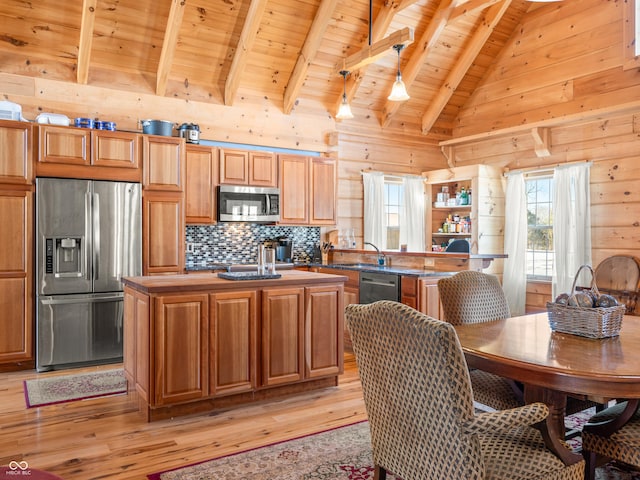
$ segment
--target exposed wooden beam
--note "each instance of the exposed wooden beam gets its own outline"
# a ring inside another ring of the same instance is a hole
[[[268,0],[252,0],[245,21],[231,66],[225,83],[224,100],[224,104],[228,106],[232,105],[234,99],[240,84],[241,77],[248,61],[249,54],[253,47]]]
[[[503,0],[503,1],[490,7],[486,13],[481,24],[474,33],[468,45],[447,77],[435,98],[429,103],[429,107],[422,118],[422,133],[426,135],[431,129],[444,108],[473,62],[491,34],[495,27],[506,11],[512,0]]]
[[[394,0],[384,2],[375,19],[373,22],[371,30],[371,43],[380,40],[387,31],[396,13],[409,6],[417,2],[417,0],[404,0],[400,3]],[[347,101],[351,103],[366,73],[367,65],[358,71],[352,73],[347,79],[346,91]],[[337,112],[342,101],[342,92],[338,98],[335,104],[334,112]],[[362,43],[360,48],[363,49],[367,47],[369,43],[368,39]]]
[[[403,69],[402,74],[403,80],[407,89],[412,85],[430,53],[432,49],[437,42],[448,22],[452,11],[456,4],[455,0],[441,0],[435,13],[415,49],[408,62]],[[388,125],[392,117],[400,107],[402,103],[387,100],[382,111],[381,125],[384,127]]]
[[[156,76],[156,95],[162,96],[165,94],[167,82],[173,61],[178,35],[182,22],[186,0],[172,0],[171,7],[167,21],[164,39]]]
[[[534,141],[534,149],[537,157],[540,158],[547,157],[551,155],[550,147],[551,147],[550,143],[551,139],[550,134],[550,128],[534,127],[531,131],[532,136]]]
[[[317,11],[312,25],[306,38],[305,43],[298,57],[295,65],[284,92],[284,106],[283,110],[285,114],[289,114],[293,108],[298,95],[306,77],[308,67],[315,57],[333,13],[337,4],[337,0],[322,0],[322,1]]]
[[[373,43],[362,50],[348,57],[342,62],[336,64],[335,69],[336,73],[342,70],[354,71],[362,68],[367,65],[373,63],[383,56],[391,52],[391,48],[395,45],[399,44],[408,45],[414,42],[414,30],[408,26],[396,31],[384,38],[378,41]]]
[[[489,7],[495,4],[500,2],[502,0],[469,0],[456,6],[453,10],[450,17],[450,21],[454,21],[461,17],[476,13],[476,12],[484,10]]]
[[[79,43],[77,71],[77,82],[81,84],[87,84],[93,35],[94,29],[96,4],[98,0],[83,0],[82,13]]]

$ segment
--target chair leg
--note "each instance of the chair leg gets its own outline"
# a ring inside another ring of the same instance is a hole
[[[374,468],[374,480],[385,480],[386,478],[386,473],[387,473],[385,469],[379,465],[375,465]]]
[[[584,477],[585,480],[595,480],[595,474],[597,455],[596,453],[588,451],[583,451],[583,456],[585,460],[585,464]]]

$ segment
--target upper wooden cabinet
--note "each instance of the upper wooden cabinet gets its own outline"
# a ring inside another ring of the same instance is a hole
[[[176,274],[184,272],[185,258],[185,249],[184,234],[185,230],[184,211],[184,199],[181,193],[151,191],[143,193],[143,275],[162,274]]]
[[[220,152],[220,184],[245,185],[268,187],[278,187],[278,166],[277,159],[274,153],[270,152],[237,150],[229,149],[222,149]]]
[[[335,159],[321,158],[312,158],[310,166],[310,178],[309,182],[310,188],[310,212],[309,216],[310,224],[315,225],[334,225],[336,221],[337,166]]]
[[[337,168],[335,159],[311,157],[289,154],[283,154],[279,156],[280,162],[281,218],[279,224],[304,225],[336,225],[336,188]]]
[[[26,122],[8,121],[0,121],[0,183],[5,184],[16,184],[29,185],[33,183],[32,157],[32,125]]]
[[[185,142],[184,138],[149,135],[143,135],[143,189],[148,190],[171,191],[181,192],[184,190],[185,176]]]
[[[209,224],[216,222],[216,190],[218,174],[218,149],[213,147],[186,144],[186,180],[185,184],[186,214],[186,223]]]
[[[286,224],[303,225],[309,223],[309,198],[307,185],[309,176],[309,160],[306,156],[279,154],[280,166],[280,224]]]
[[[140,149],[141,135],[134,132],[111,131],[49,125],[38,125],[38,145],[36,175],[41,176],[56,176],[68,178],[87,178],[128,181],[140,181]]]

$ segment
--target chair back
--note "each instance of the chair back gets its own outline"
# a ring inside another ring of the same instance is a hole
[[[470,378],[459,341],[452,325],[429,317],[408,306],[392,301],[379,301],[368,305],[352,304],[346,307],[345,320],[351,336],[362,385],[364,399],[370,426],[374,463],[404,479],[479,479],[483,477],[484,466],[477,436],[462,433],[460,422],[474,416]]]
[[[438,281],[438,289],[444,316],[444,320],[455,325],[477,323],[508,318],[511,316],[509,306],[500,282],[496,276],[474,271],[462,271],[450,277],[443,278]]]
[[[445,249],[446,252],[455,252],[470,253],[470,244],[468,240],[464,239],[456,239],[451,242]]]
[[[625,305],[627,314],[640,314],[638,311],[638,299],[640,287],[640,260],[636,257],[625,255],[616,255],[607,258],[598,265],[595,270],[595,282],[600,293],[607,293],[613,295],[620,303]]]

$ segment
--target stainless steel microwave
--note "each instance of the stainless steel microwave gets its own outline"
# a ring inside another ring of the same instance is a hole
[[[218,190],[218,221],[223,222],[239,222],[272,223],[280,220],[280,192],[278,188],[273,188],[245,186],[219,185]]]

